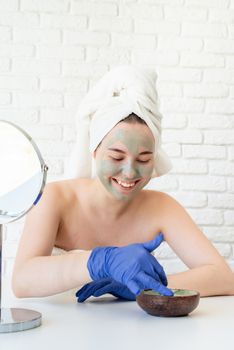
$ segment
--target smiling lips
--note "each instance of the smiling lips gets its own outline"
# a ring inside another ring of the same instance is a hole
[[[135,186],[137,182],[141,181],[139,180],[138,180],[130,182],[124,182],[120,180],[114,178],[112,179],[116,181],[114,182],[116,182],[122,187],[126,189],[129,189]]]

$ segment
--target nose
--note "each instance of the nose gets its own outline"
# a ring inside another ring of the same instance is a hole
[[[133,163],[134,162],[128,161],[123,165],[122,172],[122,174],[128,179],[132,179],[136,177],[136,170]]]

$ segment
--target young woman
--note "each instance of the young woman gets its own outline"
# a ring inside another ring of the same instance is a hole
[[[80,178],[55,182],[47,185],[40,201],[27,216],[25,225],[16,257],[12,283],[14,292],[17,297],[40,297],[59,293],[86,284],[77,295],[82,302],[92,294],[97,296],[109,292],[116,296],[131,300],[144,289],[154,289],[165,295],[173,295],[171,288],[180,288],[198,290],[202,296],[217,295],[234,295],[234,276],[228,265],[178,202],[168,195],[158,191],[143,189],[150,180],[155,169],[156,138],[146,122],[133,113],[126,118],[117,123],[103,138],[92,154],[97,176],[93,178]],[[188,267],[187,271],[166,276],[163,268],[151,253],[164,239],[177,255]],[[57,256],[50,255],[55,246],[71,253]]]

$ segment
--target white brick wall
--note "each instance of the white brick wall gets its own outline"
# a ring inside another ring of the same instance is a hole
[[[111,67],[119,64],[134,63],[155,68],[158,73],[158,88],[161,99],[161,110],[164,116],[163,125],[163,143],[175,166],[170,174],[159,179],[153,179],[150,187],[168,192],[183,204],[197,223],[233,268],[234,264],[234,97],[234,0],[39,0],[0,0],[0,118],[13,121],[28,131],[36,141],[50,168],[48,181],[60,179],[63,175],[65,158],[68,156],[75,139],[75,113],[80,101],[89,87]],[[8,225],[4,240],[4,277],[10,276],[20,231],[22,224]],[[165,245],[158,253],[168,272],[175,272],[185,267]]]

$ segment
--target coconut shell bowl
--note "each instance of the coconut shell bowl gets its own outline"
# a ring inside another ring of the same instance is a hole
[[[151,290],[146,290],[142,291],[140,295],[135,298],[139,306],[150,315],[157,316],[171,317],[184,316],[188,315],[190,313],[198,306],[200,298],[200,294],[196,291],[180,289],[172,289],[174,296],[166,296],[162,295],[155,291]]]

